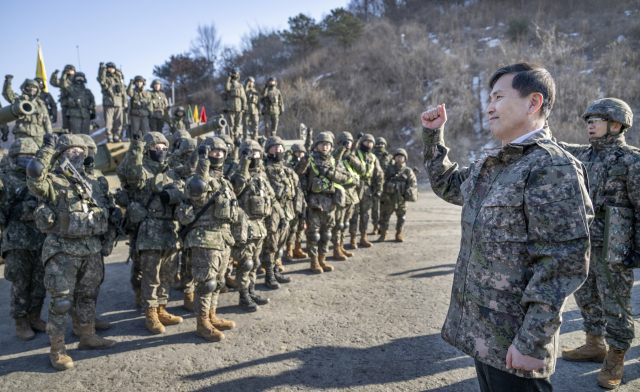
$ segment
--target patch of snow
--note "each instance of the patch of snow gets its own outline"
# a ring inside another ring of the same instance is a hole
[[[411,146],[415,141],[416,140],[413,139],[409,140],[406,144],[406,146]]]
[[[504,23],[500,22],[499,25],[500,27],[504,27],[505,26]]]
[[[485,28],[485,30],[489,30],[493,28],[493,26],[489,26]]]
[[[423,102],[426,102],[430,95],[431,95],[431,91],[427,92],[423,98]]]
[[[500,41],[497,37],[496,39],[491,40],[487,42],[487,45],[492,48],[500,45]]]
[[[432,41],[434,44],[438,44],[439,42],[440,41],[436,38],[432,39]]]
[[[471,66],[469,64],[465,64],[464,68],[467,69]]]
[[[625,37],[624,35],[620,35],[617,39],[617,41],[622,41],[626,38]]]
[[[572,33],[568,35],[571,36],[575,36],[576,37],[580,35],[579,33]]]
[[[440,5],[439,10],[441,15],[444,15],[445,12],[443,7],[441,6]]]
[[[465,30],[469,31],[467,30],[471,30],[472,29],[468,26],[466,26],[465,29]]]
[[[330,76],[334,74],[336,72],[332,72],[318,76],[314,82],[312,84],[313,87],[315,87],[316,83],[317,82],[321,80],[322,78]]]
[[[627,10],[629,11],[625,11],[625,15],[628,16],[630,16],[635,13],[639,11],[637,10]]]
[[[446,49],[444,52],[445,54],[450,55],[451,51],[450,49]]]
[[[411,134],[413,130],[410,127],[406,126],[399,132],[399,133],[406,136]]]
[[[623,63],[622,61],[621,66],[626,66],[626,61],[624,62]]]
[[[400,91],[392,91],[394,92],[390,92],[390,94],[395,95],[400,93]]]
[[[585,70],[578,72],[581,74],[589,74],[595,70],[591,69],[587,69],[589,70]]]
[[[483,42],[490,41],[491,39],[491,37],[485,37],[487,38],[482,38],[478,40],[478,42],[482,42],[485,41]]]

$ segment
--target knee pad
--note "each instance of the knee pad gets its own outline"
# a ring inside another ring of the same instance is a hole
[[[262,262],[265,263],[270,264],[272,260],[272,256],[271,253],[264,253],[262,256]]]
[[[363,215],[363,219],[365,220],[368,220],[370,217],[368,213],[366,213]]]
[[[319,242],[320,238],[320,234],[316,232],[312,234],[311,234],[309,239],[312,244],[317,244]]]
[[[282,257],[284,253],[282,249],[280,249],[277,253],[277,259],[282,258]]]
[[[348,222],[344,222],[344,230],[348,230],[350,226],[350,222],[346,221]]]
[[[100,287],[99,286],[91,292],[88,296],[90,298],[94,300],[96,300],[98,296],[100,291]]]
[[[398,223],[404,223],[405,221],[405,216],[399,216],[397,219]]]
[[[244,261],[242,265],[242,269],[247,272],[252,270],[254,266],[254,264],[253,260],[249,259],[249,260]]]
[[[217,282],[215,278],[208,281],[204,282],[204,293],[207,294],[211,293],[215,291],[217,287]]]
[[[345,226],[345,224],[343,223],[339,223],[337,226],[339,230],[344,230]]]
[[[327,242],[331,240],[332,234],[330,232],[326,232],[322,234],[322,240],[325,242]]]
[[[55,298],[54,300],[53,298],[50,307],[51,311],[56,314],[61,315],[68,313],[71,308],[73,304],[69,299],[65,298]]]

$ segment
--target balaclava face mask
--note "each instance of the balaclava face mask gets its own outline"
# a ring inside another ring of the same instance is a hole
[[[273,154],[267,154],[267,157],[270,161],[275,162],[282,162],[284,159],[285,153],[283,152],[279,153]]]
[[[84,166],[84,161],[85,157],[84,152],[78,153],[69,152],[65,152],[64,154],[63,152],[63,161],[66,157],[69,161],[76,170],[82,170]]]
[[[259,163],[261,159],[260,155],[259,157],[255,158],[250,158],[250,163],[249,168],[253,169],[259,166]]]
[[[210,167],[213,168],[218,168],[222,166],[224,163],[225,157],[223,154],[223,157],[213,157],[209,156],[208,158],[210,163]]]
[[[154,161],[160,163],[164,162],[165,159],[167,154],[167,151],[161,151],[149,150],[149,157]]]
[[[367,146],[366,146],[363,144],[360,145],[360,150],[366,153],[370,152],[371,151],[371,147]]]
[[[19,157],[15,158],[11,164],[12,168],[17,171],[24,172],[27,166],[31,161],[33,159],[32,157],[28,157],[22,156],[23,157]]]

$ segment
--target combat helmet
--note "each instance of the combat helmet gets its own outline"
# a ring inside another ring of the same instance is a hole
[[[405,158],[405,162],[403,163],[407,163],[408,159],[408,155],[405,149],[401,148],[398,148],[394,151],[393,156],[395,160],[395,156],[400,155],[404,156]]]
[[[116,68],[115,63],[111,62],[107,62],[105,66],[105,68]]]
[[[161,81],[158,79],[154,79],[151,84],[151,87],[153,87],[153,85],[158,84],[161,86],[160,88],[162,88],[162,85]]]
[[[77,77],[80,77],[78,76],[83,77],[85,82],[83,83],[86,83],[87,79],[85,74],[82,72],[76,72],[73,76],[74,82]]]
[[[177,116],[177,112],[180,111],[184,112],[183,113],[183,115],[184,117],[187,113],[184,108],[185,107],[179,106],[173,111],[174,116],[178,117]]]
[[[77,147],[82,148],[86,154],[87,146],[84,140],[81,136],[74,134],[63,134],[59,136],[56,146],[56,151],[57,151],[54,155],[54,159],[59,159],[61,156],[67,149]]]
[[[311,151],[315,149],[318,143],[323,142],[328,142],[332,144],[333,146],[334,142],[334,137],[332,133],[328,132],[324,131],[326,132],[321,132],[317,134],[311,147]]]
[[[291,146],[291,150],[293,153],[298,152],[306,152],[306,147],[305,149],[304,145],[298,144],[296,143]]]
[[[73,70],[75,73],[75,66],[70,64],[69,64],[64,67],[63,72],[68,72],[69,70]]]
[[[223,140],[227,145],[234,145],[233,140],[230,135],[226,134],[223,134],[218,137]]]
[[[144,83],[142,84],[146,83],[146,79],[139,75],[137,75],[136,77],[135,75],[134,82],[141,81]]]
[[[145,152],[149,150],[149,149],[157,144],[163,144],[167,146],[169,145],[169,143],[165,136],[162,133],[158,132],[149,132],[145,134],[143,139],[145,143],[145,149],[144,147]]]
[[[242,142],[240,149],[241,151],[246,148],[248,148],[253,151],[258,151],[262,154],[263,151],[261,146],[257,141],[250,139]]]
[[[190,139],[191,137],[190,133],[188,131],[182,130],[176,130],[172,135],[171,139],[171,143],[172,147],[178,140],[185,139]]]
[[[76,136],[80,136],[84,141],[87,147],[87,148],[95,150],[97,149],[97,147],[93,139],[90,135],[84,134],[79,134]]]
[[[378,137],[376,138],[375,139],[375,145],[382,144],[384,144],[386,146],[388,145],[386,141],[383,137]]]
[[[340,145],[346,140],[348,140],[352,142],[354,141],[354,139],[351,133],[346,131],[339,134],[336,140],[336,144],[339,145]]]
[[[19,138],[14,141],[9,148],[8,157],[11,158],[17,157],[19,155],[24,154],[35,155],[39,149],[36,143],[30,138]]]
[[[222,138],[218,137],[208,137],[203,141],[202,141],[201,145],[205,145],[209,147],[211,151],[212,150],[222,150],[225,152],[225,156],[228,152],[228,148],[227,144]]]
[[[277,79],[274,77],[270,77],[267,82],[268,83],[273,81],[274,82],[277,84]]]
[[[25,92],[25,87],[28,85],[32,85],[36,87],[38,91],[36,92],[36,96],[39,95],[40,91],[40,88],[39,84],[36,80],[30,79],[25,79],[25,80],[20,87],[21,91]]]
[[[280,137],[276,136],[270,136],[266,141],[264,148],[265,153],[267,153],[272,146],[277,145],[282,145],[284,149],[284,143],[282,139]]]
[[[252,82],[255,83],[255,81],[254,77],[250,76],[245,79],[244,84],[246,86],[248,82]]]
[[[633,125],[633,112],[627,103],[622,100],[614,98],[605,98],[595,101],[590,105],[582,116],[585,121],[591,116],[600,116],[608,120],[606,136],[613,135],[610,131],[611,123],[612,121],[617,122],[622,124],[621,133]]]
[[[184,156],[187,154],[189,154],[195,150],[197,146],[197,140],[194,138],[190,138],[188,139],[184,139],[180,144],[177,154],[180,156]]]
[[[44,80],[42,78],[38,77],[34,78],[34,80],[40,84],[44,85]]]

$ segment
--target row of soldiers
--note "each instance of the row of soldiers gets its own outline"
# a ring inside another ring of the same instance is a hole
[[[295,145],[288,161],[283,142],[278,136],[269,137],[263,147],[256,140],[234,141],[228,135],[197,140],[184,131],[175,132],[170,143],[161,132],[134,132],[129,150],[116,171],[123,187],[112,195],[105,177],[94,167],[95,143],[87,134],[44,134],[40,147],[31,137],[18,138],[10,147],[7,166],[0,174],[4,229],[2,247],[7,281],[11,281],[11,316],[15,319],[17,336],[25,341],[34,338],[34,332],[47,331],[51,342],[50,361],[58,371],[74,367],[65,347],[66,316],[71,315],[74,334],[80,338],[79,349],[103,349],[115,346],[115,341],[98,336],[95,331],[108,329],[111,324],[96,318],[95,306],[104,276],[104,257],[108,256],[122,234],[129,236],[132,286],[137,304],[146,311],[145,325],[152,334],[163,333],[166,326],[181,323],[182,318],[167,312],[168,293],[180,263],[185,306],[194,310],[197,322],[196,334],[210,342],[224,339],[222,331],[234,328],[235,323],[216,316],[217,298],[227,283],[238,287],[240,308],[253,313],[270,301],[255,292],[257,268],[265,269],[265,284],[272,290],[291,280],[281,273],[282,258],[305,257],[301,244],[304,233],[314,274],[334,270],[326,261],[329,240],[333,241],[335,259],[343,260],[353,254],[344,248],[344,237],[353,211],[362,211],[360,246],[372,246],[366,239],[366,224],[372,197],[380,199],[382,240],[392,212],[398,213],[398,235],[404,221],[406,202],[418,198],[414,172],[406,166],[407,152],[398,148],[384,168],[373,153],[374,136],[358,134],[359,143],[346,131],[335,140],[331,132],[321,132],[305,146]],[[52,296],[46,324],[40,317],[46,291]],[[236,264],[235,279],[230,279],[234,260]]]

